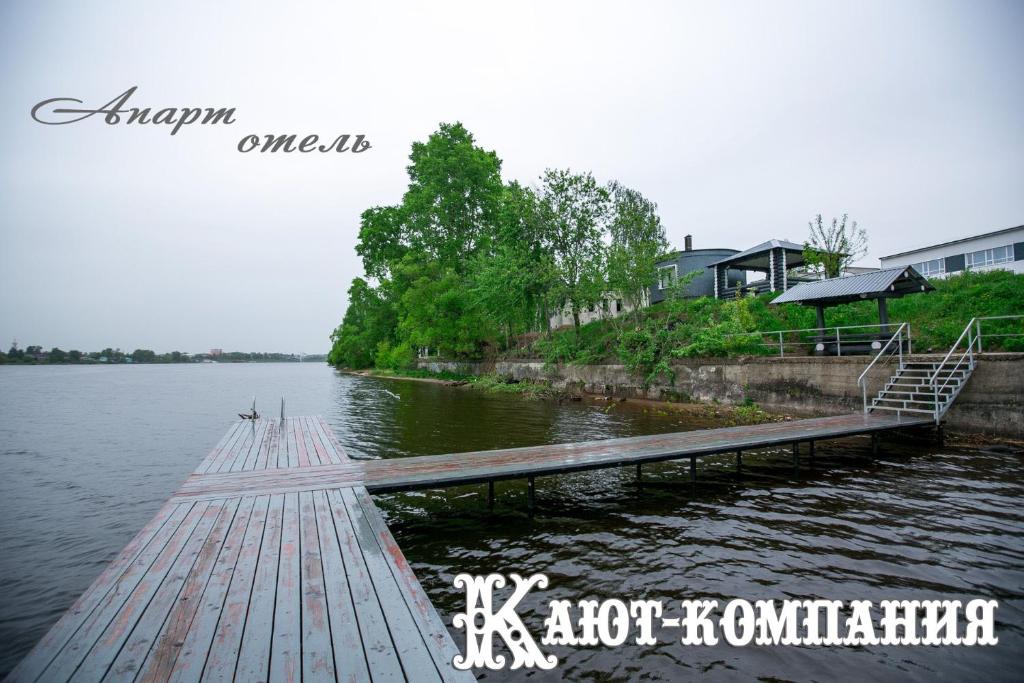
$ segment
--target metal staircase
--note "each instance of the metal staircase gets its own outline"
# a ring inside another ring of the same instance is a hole
[[[922,413],[936,416],[936,421],[940,420],[969,377],[973,368],[973,363],[967,366],[954,369],[944,366],[943,362],[937,359],[930,360],[926,359],[915,360],[907,359],[901,364],[897,371],[871,401],[867,412],[876,410],[893,411],[899,413]]]
[[[973,318],[944,357],[911,356],[910,328],[906,323],[902,324],[861,375],[857,382],[861,386],[865,414],[876,410],[896,412],[898,416],[905,413],[932,415],[936,424],[940,424],[943,417],[970,377],[977,364],[977,357],[981,351],[980,321]],[[889,372],[883,386],[869,402],[868,396],[872,373],[876,375],[888,365],[894,365],[895,372]]]

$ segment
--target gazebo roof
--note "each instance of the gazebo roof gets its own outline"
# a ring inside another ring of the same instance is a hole
[[[729,266],[741,269],[760,270],[768,270],[770,263],[768,253],[774,249],[782,248],[788,255],[798,256],[793,259],[787,258],[787,267],[795,267],[803,264],[803,246],[786,240],[771,239],[756,246],[720,260],[707,266],[709,269],[718,266]]]
[[[772,301],[771,304],[792,303],[804,303],[818,305],[836,305],[865,299],[896,298],[913,293],[931,291],[935,289],[929,282],[912,267],[900,266],[866,273],[799,284],[788,290]]]

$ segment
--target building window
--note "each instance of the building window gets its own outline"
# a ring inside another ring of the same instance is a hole
[[[917,272],[926,277],[931,276],[940,275],[945,273],[945,264],[944,259],[935,259],[927,261],[913,264],[911,265]]]
[[[989,266],[1008,262],[1013,259],[1012,247],[1007,246],[992,249],[988,249],[967,253],[965,257],[966,266],[968,269]]]
[[[616,313],[622,312],[623,308],[623,301],[620,297],[620,299],[616,299]]]
[[[607,299],[603,299],[602,301],[602,305],[603,311],[605,314],[609,314],[609,300]]]
[[[675,264],[667,266],[658,267],[658,277],[659,289],[664,290],[670,288],[676,282],[677,274],[677,266]]]

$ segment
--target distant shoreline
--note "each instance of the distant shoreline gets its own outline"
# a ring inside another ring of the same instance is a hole
[[[176,361],[119,361],[115,362],[92,360],[70,361],[38,361],[14,360],[0,361],[0,367],[39,366],[102,366],[106,367],[115,366],[148,365],[201,365],[224,364],[265,364],[276,363],[299,364],[326,364],[326,357],[319,356],[315,357],[307,357],[301,360],[297,359],[265,359],[243,360],[198,360]]]

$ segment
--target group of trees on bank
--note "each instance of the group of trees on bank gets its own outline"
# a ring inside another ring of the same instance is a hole
[[[90,364],[101,363],[112,364],[135,363],[188,363],[215,360],[219,362],[296,362],[301,360],[320,361],[324,359],[324,355],[308,356],[301,356],[294,354],[259,352],[223,352],[215,355],[207,353],[193,354],[177,351],[160,353],[147,349],[137,349],[129,353],[125,352],[118,348],[106,348],[101,351],[83,352],[75,349],[67,351],[54,347],[47,351],[38,345],[30,345],[22,349],[13,343],[7,353],[0,352],[0,364]]]
[[[188,354],[176,351],[165,354],[156,354],[153,350],[137,349],[131,353],[126,353],[120,349],[106,348],[101,351],[84,352],[76,349],[65,351],[57,347],[46,350],[38,345],[30,345],[21,350],[17,344],[13,344],[6,354],[0,352],[0,363],[20,363],[27,364],[48,363],[55,364],[78,363],[119,363],[190,362],[194,359]]]
[[[581,313],[612,291],[635,307],[656,275],[656,260],[669,248],[655,203],[617,182],[601,183],[590,173],[548,168],[532,188],[503,180],[498,154],[480,147],[462,123],[444,124],[424,142],[413,143],[408,170],[409,186],[398,204],[367,209],[362,215],[357,247],[367,278],[355,277],[349,289],[349,304],[340,326],[333,333],[328,361],[336,366],[401,368],[412,363],[417,348],[425,347],[449,356],[476,357],[510,343],[520,333],[547,329],[551,313],[567,309],[578,331]]]

